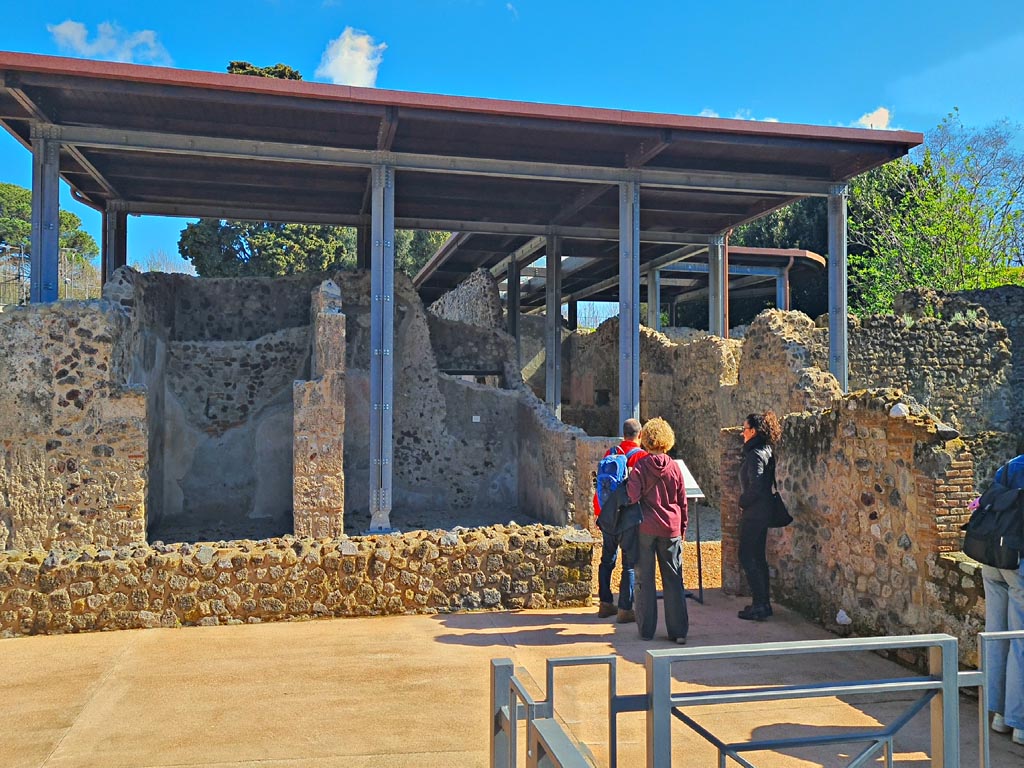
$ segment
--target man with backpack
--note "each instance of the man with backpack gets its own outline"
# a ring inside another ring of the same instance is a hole
[[[616,614],[618,624],[636,621],[633,609],[634,585],[634,571],[636,551],[636,526],[619,530],[615,527],[598,523],[602,530],[603,544],[598,574],[599,604],[598,615],[602,619]],[[594,498],[595,517],[599,520],[604,502],[606,515],[617,516],[620,499],[624,501],[622,492],[615,493],[624,484],[629,472],[647,453],[639,445],[641,425],[637,419],[627,419],[622,427],[623,441],[608,450],[598,465],[597,488]],[[617,607],[613,600],[611,589],[611,579],[619,548],[623,555],[622,568]]]
[[[999,533],[999,543],[1011,545],[1017,549],[1016,557],[1007,557],[1008,546],[975,551],[976,557],[991,560],[992,564],[981,564],[986,604],[986,632],[1024,630],[1024,563],[1019,556],[1022,508],[1018,500],[1012,507],[1008,507],[997,521],[1006,519],[1007,513],[1017,516],[1017,529],[1011,533]],[[1024,745],[1024,640],[995,641],[988,668],[986,681],[989,688],[989,709],[995,712],[991,725],[993,730],[1000,733],[1010,733],[1014,743]],[[1013,459],[996,471],[993,488],[982,497],[983,503],[990,495],[997,496],[1000,489],[1024,489],[1024,454]],[[981,513],[992,513],[986,507],[998,507],[997,501],[987,503]],[[970,537],[971,523],[966,526]]]

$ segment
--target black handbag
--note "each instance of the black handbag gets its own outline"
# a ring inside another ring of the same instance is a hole
[[[782,528],[787,526],[793,522],[793,518],[789,512],[787,506],[778,491],[775,472],[775,458],[773,453],[770,462],[770,468],[772,483],[772,489],[771,504],[769,518],[769,527],[774,528]]]
[[[769,527],[774,528],[782,528],[788,526],[793,520],[783,499],[777,491],[773,491],[771,501],[771,507],[769,519]]]

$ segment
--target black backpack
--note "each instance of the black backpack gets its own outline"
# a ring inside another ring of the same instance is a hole
[[[1010,488],[995,481],[980,498],[978,507],[969,520],[962,528],[965,532],[963,552],[980,563],[1002,569],[1014,570],[1018,568],[1024,548],[1024,489]]]

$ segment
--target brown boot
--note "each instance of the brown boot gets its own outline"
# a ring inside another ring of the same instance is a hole
[[[635,614],[633,610],[629,609],[619,609],[617,612],[617,623],[631,623],[635,622]]]
[[[602,602],[599,604],[598,617],[601,618],[611,617],[617,613],[617,607],[611,603]]]

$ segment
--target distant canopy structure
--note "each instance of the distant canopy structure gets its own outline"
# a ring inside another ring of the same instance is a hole
[[[521,270],[541,254],[547,258],[543,300],[553,330],[563,301],[589,297],[617,298],[620,305],[620,416],[637,416],[639,405],[639,310],[645,274],[649,285],[661,268],[706,254],[711,331],[724,333],[725,236],[730,229],[805,196],[829,197],[831,369],[846,388],[846,183],[856,175],[902,155],[924,140],[920,133],[793,125],[452,97],[0,52],[0,124],[33,153],[32,301],[54,301],[58,294],[58,179],[65,178],[77,199],[103,213],[103,272],[106,277],[126,262],[127,214],[212,217],[357,226],[361,231],[360,263],[372,271],[370,448],[375,469],[369,487],[374,527],[387,528],[391,499],[393,368],[394,228],[417,228],[458,232],[422,270],[415,283],[424,299],[432,300],[481,266],[507,274],[511,332],[523,301],[518,291]],[[557,413],[559,376],[550,374],[547,400]]]

